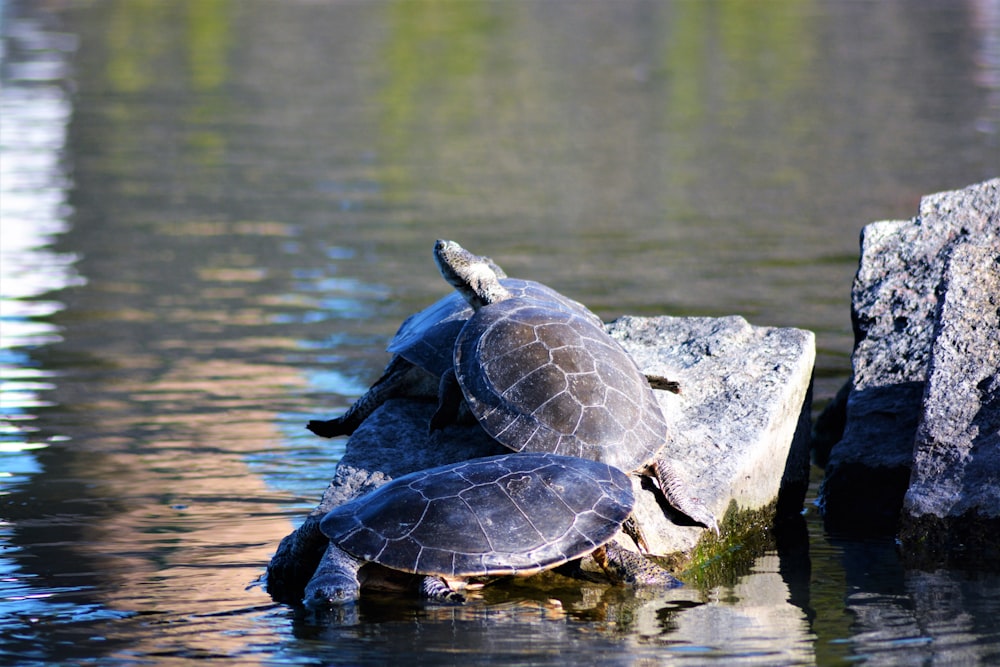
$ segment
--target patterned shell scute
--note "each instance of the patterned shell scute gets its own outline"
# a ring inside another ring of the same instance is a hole
[[[399,477],[370,493],[330,511],[321,522],[321,530],[336,545],[357,558],[411,573],[459,577],[533,573],[584,555],[613,538],[635,503],[630,480],[623,472],[603,463],[543,453],[501,455],[448,465]]]
[[[408,317],[402,324],[386,349],[393,354],[399,354],[412,363],[439,377],[452,367],[452,353],[455,341],[465,323],[473,314],[473,310],[457,292],[453,292],[424,309]],[[517,298],[529,298],[547,302],[552,309],[575,312],[601,325],[600,320],[583,305],[540,283],[504,277],[500,282]]]
[[[598,325],[574,312],[549,308],[547,303],[529,299],[510,299],[482,307],[463,328],[455,347],[455,371],[469,406],[487,432],[514,451],[544,451],[602,461],[630,472],[651,461],[663,445],[666,434],[665,422],[648,381],[625,350]]]

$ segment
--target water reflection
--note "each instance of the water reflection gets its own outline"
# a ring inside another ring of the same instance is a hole
[[[833,541],[839,549],[846,577],[845,605],[852,618],[850,652],[870,664],[913,664],[925,662],[945,652],[949,661],[958,664],[982,664],[996,657],[995,641],[1000,637],[994,618],[1000,610],[1000,575],[942,570],[935,571],[906,570],[900,565],[893,540]]]
[[[292,527],[282,510],[288,496],[274,494],[257,475],[248,475],[243,453],[266,448],[277,439],[272,409],[255,411],[252,403],[275,393],[274,386],[293,387],[303,382],[298,373],[276,374],[273,366],[226,357],[225,350],[260,349],[260,342],[243,336],[209,346],[201,360],[187,357],[200,347],[153,333],[162,320],[147,301],[150,290],[120,274],[108,276],[99,260],[109,244],[124,256],[135,254],[129,236],[103,246],[73,243],[74,251],[58,250],[77,230],[79,199],[72,203],[68,139],[72,115],[67,89],[67,62],[78,42],[72,36],[46,30],[50,14],[28,14],[5,25],[6,51],[3,65],[0,200],[2,219],[2,371],[3,375],[2,494],[0,605],[4,653],[42,662],[176,650],[189,654],[237,654],[246,645],[244,639],[206,634],[195,619],[207,612],[251,610],[252,600],[268,605],[266,596],[244,591],[269,556],[275,538]],[[208,266],[195,274],[206,286],[202,299],[248,303],[247,292],[238,285],[263,281],[267,275],[239,264],[233,267]],[[233,319],[206,313],[170,296],[172,321],[209,330]],[[252,225],[235,233],[281,236],[280,227]],[[237,314],[237,325],[268,319],[252,308]],[[266,338],[271,350],[296,349],[293,341]],[[203,403],[204,413],[191,412],[191,400]]]
[[[86,283],[75,269],[76,254],[56,252],[50,247],[56,236],[67,231],[70,210],[66,192],[69,180],[63,158],[71,106],[62,84],[66,77],[66,57],[77,47],[74,35],[46,32],[36,20],[20,19],[7,26],[0,93],[0,219],[0,364],[0,408],[4,417],[0,427],[0,500],[4,508],[0,537],[5,545],[0,556],[0,620],[4,635],[10,636],[50,616],[80,616],[96,618],[113,617],[99,605],[78,605],[71,599],[79,589],[69,580],[40,586],[38,569],[22,566],[30,548],[17,546],[21,525],[15,526],[17,511],[28,504],[17,493],[43,471],[39,457],[50,444],[59,445],[66,437],[53,433],[43,433],[37,419],[40,410],[52,404],[42,395],[54,386],[58,373],[35,360],[33,350],[62,340],[61,330],[47,319],[66,307],[54,297],[61,289]]]
[[[301,617],[247,586],[326,484],[343,443],[315,440],[302,427],[308,418],[335,413],[367,386],[387,360],[382,348],[402,319],[448,291],[431,265],[429,240],[442,235],[494,254],[511,274],[537,278],[585,301],[600,313],[745,315],[757,323],[807,327],[818,333],[817,395],[830,397],[848,373],[851,337],[846,298],[857,258],[856,231],[869,219],[912,216],[918,195],[991,177],[997,173],[997,7],[988,0],[943,4],[800,2],[453,2],[277,3],[261,0],[40,3],[11,0],[4,5],[0,140],[2,427],[0,453],[0,655],[24,662],[182,660],[205,657],[228,662],[429,662],[475,657],[475,661],[628,664],[678,661],[788,664],[995,657],[996,582],[986,576],[902,571],[889,545],[832,544],[813,522],[810,535],[746,554],[727,579],[652,597],[602,587],[503,585],[465,609],[371,600],[330,619]]]
[[[782,594],[788,592],[782,583],[763,576],[756,583],[762,590],[752,591],[742,584],[706,599],[693,589],[657,593],[649,591],[639,593],[575,584],[551,590],[552,598],[539,597],[538,589],[499,586],[501,590],[488,593],[489,604],[473,602],[463,607],[416,606],[372,598],[346,609],[296,616],[295,632],[304,653],[338,664],[383,664],[404,659],[430,665],[460,654],[482,664],[509,664],[527,661],[533,664],[564,664],[584,661],[596,664],[628,665],[675,659],[716,661],[737,656],[746,664],[813,664],[813,655],[802,610],[787,604]],[[772,638],[777,635],[804,638],[777,648]],[[761,559],[761,568],[776,567],[776,555]],[[415,642],[422,648],[418,656],[410,652]],[[390,636],[399,641],[379,642],[381,636]]]
[[[66,199],[67,176],[61,161],[71,106],[60,84],[66,75],[62,59],[48,54],[75,49],[75,38],[70,35],[45,35],[28,21],[11,25],[11,50],[23,49],[32,55],[21,62],[4,61],[5,84],[0,91],[0,170],[0,290],[0,373],[5,381],[0,392],[0,402],[6,415],[22,414],[16,418],[23,429],[32,416],[23,411],[42,405],[37,392],[49,387],[50,371],[30,367],[25,349],[60,340],[58,329],[43,319],[65,307],[61,302],[46,297],[63,288],[84,282],[72,266],[78,257],[71,253],[56,253],[49,247],[55,236],[66,231],[69,208]]]

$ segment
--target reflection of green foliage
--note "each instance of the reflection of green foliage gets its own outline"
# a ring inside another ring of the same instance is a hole
[[[230,44],[230,13],[229,0],[188,0],[188,41],[191,84],[195,92],[210,93],[225,85],[228,75],[227,61]],[[195,154],[195,159],[204,166],[218,165],[225,161],[225,141],[218,131],[201,128],[188,136],[188,142]],[[193,125],[203,125],[207,123],[215,127],[214,119],[225,115],[224,99],[213,95],[203,95],[198,98],[199,102],[191,111]]]
[[[208,91],[218,89],[228,77],[227,56],[230,45],[230,31],[231,13],[228,0],[188,0],[182,5],[164,0],[120,0],[110,7],[107,35],[108,41],[108,80],[114,90],[120,92],[138,92],[148,90],[160,81],[158,74],[164,71],[170,72],[169,65],[178,63],[178,55],[183,45],[187,47],[190,81],[190,87],[196,91]],[[178,7],[183,7],[187,15],[186,32],[178,37],[170,28],[177,24],[170,20],[170,14]]]
[[[799,0],[772,0],[768,2],[758,2],[750,0],[727,0],[721,3],[719,28],[722,53],[727,63],[740,66],[727,68],[726,90],[730,109],[743,109],[745,102],[756,100],[774,100],[775,96],[783,96],[796,87],[805,71],[813,37],[803,24],[803,6]]]
[[[728,156],[728,162],[720,168],[740,171],[748,164],[755,164],[754,177],[785,185],[802,177],[800,173],[791,171],[784,165],[794,163],[800,147],[789,135],[808,135],[812,117],[774,111],[794,107],[805,86],[814,51],[815,35],[808,23],[809,3],[798,0],[724,0],[709,2],[682,1],[670,4],[659,68],[666,73],[663,106],[663,121],[670,136],[676,139],[669,144],[672,164],[686,165],[706,162],[692,151],[714,150],[713,143],[724,137],[728,144],[717,148],[717,154]],[[683,210],[684,190],[706,179],[718,180],[726,175],[718,168],[708,175],[686,168],[672,171],[678,197],[670,202],[670,210]],[[788,127],[789,117],[796,126]]]
[[[472,77],[481,74],[485,64],[488,40],[494,26],[486,3],[481,0],[429,0],[422,2],[399,0],[388,5],[389,32],[383,67],[386,78],[379,100],[381,112],[380,137],[388,165],[408,164],[413,161],[400,158],[411,151],[418,139],[415,133],[429,125],[453,128],[436,138],[443,143],[464,133],[459,130],[475,118],[478,106],[473,89],[463,85]],[[410,179],[404,172],[384,174],[391,191],[407,190]]]
[[[730,122],[747,114],[750,105],[756,102],[781,103],[779,97],[796,88],[806,70],[813,36],[803,23],[804,10],[800,0],[773,0],[769,2],[746,0],[726,0],[714,3],[678,2],[672,15],[664,63],[671,75],[669,112],[683,125],[699,122],[706,113],[720,113]],[[722,90],[719,99],[709,99],[709,90]]]
[[[192,87],[198,91],[209,91],[216,90],[224,84],[228,76],[227,59],[230,42],[229,24],[232,19],[230,15],[229,0],[188,0],[187,6],[188,22],[188,45]]]
[[[164,0],[119,0],[109,8],[107,77],[110,89],[122,93],[141,93],[156,88],[168,88],[178,98],[190,98],[192,102],[186,119],[192,127],[200,128],[186,135],[186,143],[192,150],[192,160],[204,166],[223,163],[225,143],[220,133],[205,126],[217,126],[216,119],[225,113],[224,99],[214,94],[225,84],[229,75],[228,54],[231,46],[230,27],[232,15],[230,0],[187,0],[183,3]],[[143,106],[119,106],[116,111],[122,115],[129,109],[133,114]],[[184,11],[186,22],[171,20],[178,10]],[[117,137],[124,143],[132,143],[139,138]],[[138,119],[119,117],[118,122],[125,123]]]
[[[160,0],[118,0],[111,8],[107,34],[109,50],[107,72],[112,89],[118,92],[138,92],[148,89],[155,81],[153,64],[167,48],[167,36],[162,28],[168,23],[166,15],[169,6]]]
[[[696,124],[702,116],[705,92],[709,85],[704,59],[707,38],[704,31],[708,24],[706,14],[710,4],[698,1],[677,3],[669,29],[669,38],[665,40],[667,50],[663,55],[666,68],[670,75],[669,103],[667,109],[672,119],[682,128]]]

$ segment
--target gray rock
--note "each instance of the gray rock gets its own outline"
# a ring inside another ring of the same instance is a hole
[[[961,550],[980,558],[990,554],[994,563],[1000,551],[1000,450],[1000,245],[966,243],[954,247],[942,285],[942,297],[922,406],[922,418],[916,432],[912,474],[904,500],[900,537],[911,557],[936,557]]]
[[[754,327],[741,318],[645,318],[625,317],[609,325],[609,330],[636,359],[642,370],[681,382],[682,393],[656,392],[671,429],[666,447],[690,485],[720,519],[730,508],[755,510],[779,500],[788,512],[800,510],[808,480],[808,430],[809,394],[815,350],[813,333],[801,330]],[[453,426],[428,436],[427,425],[435,405],[415,400],[392,400],[377,409],[348,440],[346,452],[322,500],[299,529],[282,541],[268,569],[268,590],[278,602],[297,603],[326,545],[318,529],[318,520],[327,510],[406,472],[508,451],[488,437],[478,425]],[[706,532],[703,527],[671,522],[664,514],[661,497],[648,482],[635,477],[636,515],[653,553],[667,556],[690,552]],[[631,541],[621,536],[622,545],[629,546]]]
[[[938,289],[951,248],[972,238],[995,244],[1000,236],[999,178],[961,190],[927,196],[921,200],[918,216],[908,221],[877,222],[867,225],[862,232],[861,259],[852,292],[852,313],[856,342],[852,358],[853,378],[846,406],[846,422],[843,437],[830,451],[821,497],[827,527],[834,530],[856,532],[894,532],[909,479],[914,442],[929,363],[938,306]]]
[[[800,512],[809,479],[808,445],[812,371],[815,358],[814,334],[801,329],[758,327],[737,316],[720,318],[634,317],[626,316],[610,324],[608,330],[626,349],[646,374],[659,375],[680,382],[681,393],[655,392],[670,428],[665,452],[677,462],[712,511],[721,518],[733,502],[740,510],[756,510],[780,500],[781,511]],[[664,541],[656,552],[667,553],[691,550],[700,533],[695,533],[680,541]],[[667,536],[674,531],[662,524],[660,533]],[[657,523],[652,515],[647,521]]]

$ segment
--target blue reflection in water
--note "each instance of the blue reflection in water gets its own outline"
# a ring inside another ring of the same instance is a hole
[[[58,81],[65,79],[65,54],[75,48],[76,40],[72,35],[46,33],[35,21],[19,20],[6,28],[8,38],[2,66],[3,78],[0,94],[0,230],[0,411],[0,496],[5,496],[41,470],[34,452],[64,438],[54,434],[41,441],[34,411],[48,404],[39,395],[52,387],[55,373],[37,368],[30,351],[61,340],[59,329],[46,319],[64,308],[63,304],[46,296],[65,288],[85,283],[73,266],[79,257],[50,249],[55,237],[67,231],[69,178],[61,161],[71,106]],[[15,557],[19,549],[10,543],[12,524],[0,521],[0,542],[5,545],[0,558],[0,634],[11,640],[30,641],[31,628],[35,623],[70,622],[115,618],[127,615],[97,606],[52,601],[80,589],[33,586],[33,576],[20,570]]]

